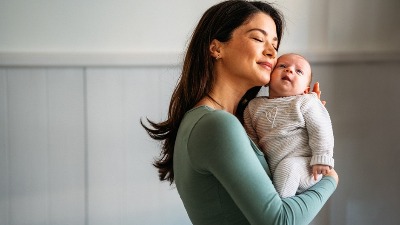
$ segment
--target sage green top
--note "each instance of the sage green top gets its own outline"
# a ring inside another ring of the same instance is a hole
[[[300,225],[310,223],[336,188],[336,181],[331,177],[325,177],[315,185],[301,194],[290,198],[281,199],[275,189],[272,183],[268,166],[263,154],[249,138],[239,120],[231,114],[221,110],[214,110],[206,106],[200,106],[187,112],[181,123],[176,140],[174,152],[174,171],[176,187],[190,219],[194,225],[235,225],[239,224],[270,225],[293,224]]]

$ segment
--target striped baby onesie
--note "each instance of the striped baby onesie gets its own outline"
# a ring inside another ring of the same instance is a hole
[[[302,192],[315,184],[311,170],[311,166],[317,164],[322,164],[334,167],[333,151],[334,141],[332,126],[329,114],[315,93],[271,99],[264,96],[253,99],[246,108],[244,114],[244,126],[249,136],[261,149],[264,153],[270,166],[274,184],[281,197],[289,197]]]

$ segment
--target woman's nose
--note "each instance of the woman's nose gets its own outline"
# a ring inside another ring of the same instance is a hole
[[[264,51],[264,55],[267,56],[268,56],[273,59],[276,58],[277,52],[273,46],[272,44],[268,43],[267,42],[266,47]]]

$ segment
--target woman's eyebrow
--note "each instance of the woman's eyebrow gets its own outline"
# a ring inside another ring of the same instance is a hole
[[[254,31],[258,31],[262,33],[263,35],[267,36],[268,33],[264,30],[259,28],[254,28],[249,30],[248,29],[247,33]],[[279,39],[276,37],[274,37],[273,40],[276,41]]]
[[[258,28],[253,28],[247,31],[248,33],[254,31],[258,31],[264,34],[265,35],[267,35],[267,32],[265,30]]]

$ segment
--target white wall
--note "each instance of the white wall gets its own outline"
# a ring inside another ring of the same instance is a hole
[[[68,0],[0,0],[0,65],[57,65],[64,64],[85,66],[110,64],[115,65],[142,65],[177,64],[194,27],[204,11],[218,0],[197,1],[175,0],[170,1],[158,0],[146,1],[124,0]],[[357,60],[370,57],[379,58],[379,54],[396,53],[395,57],[399,58],[400,46],[400,31],[397,27],[400,20],[400,14],[396,12],[400,7],[400,2],[396,0],[339,0],[331,1],[309,0],[298,1],[294,0],[276,0],[274,4],[282,10],[286,17],[287,27],[282,44],[282,52],[289,51],[300,52],[316,60],[326,57],[332,58],[336,54],[346,54]]]
[[[149,138],[139,124],[139,119],[146,116],[157,121],[165,118],[170,94],[179,74],[181,54],[192,29],[203,11],[216,1],[90,1],[0,0],[0,224],[10,225],[19,224],[190,224],[185,211],[175,189],[158,181],[156,171],[151,164],[160,147]],[[400,31],[397,27],[400,21],[400,0],[339,0],[331,1],[309,0],[281,0],[275,2],[285,13],[288,26],[282,45],[282,51],[296,51],[305,53],[312,62],[315,80],[322,84],[323,98],[327,100],[334,127],[336,168],[340,175],[339,188],[312,224],[351,225],[400,224],[399,204],[400,195],[396,188],[400,185],[396,167],[400,160],[398,138],[400,123],[397,85],[400,81]]]
[[[59,0],[55,1],[49,0],[1,0],[0,5],[0,29],[3,33],[0,37],[0,52],[54,52],[163,52],[180,51],[188,36],[195,21],[206,7],[217,1],[192,1],[178,0],[170,1],[156,0],[151,1],[103,0],[89,0],[85,1],[75,0]]]

